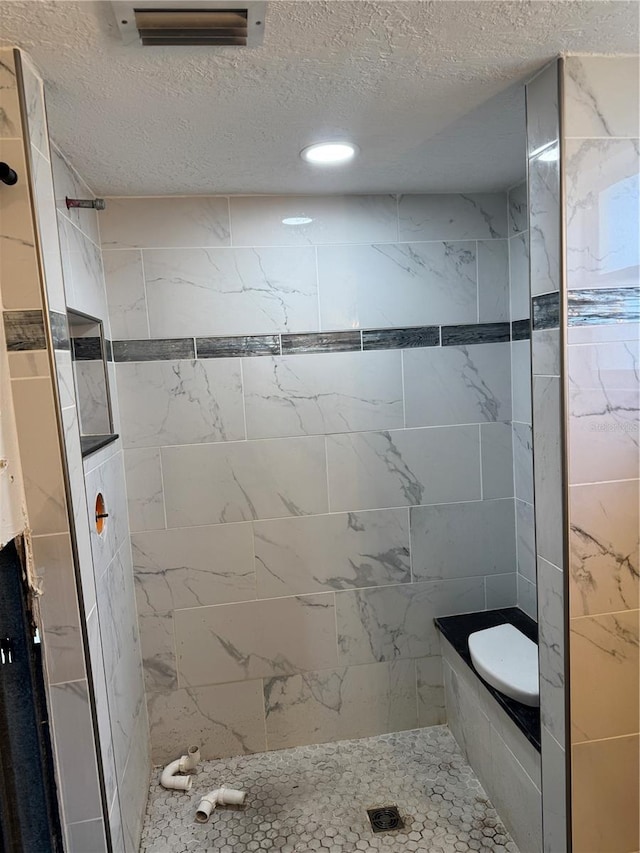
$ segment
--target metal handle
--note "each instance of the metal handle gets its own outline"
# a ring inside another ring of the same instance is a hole
[[[16,184],[18,180],[18,176],[16,172],[5,162],[0,162],[0,181],[10,186]]]
[[[101,519],[108,518],[110,514],[106,513],[96,513],[96,517],[95,515],[96,520]]]

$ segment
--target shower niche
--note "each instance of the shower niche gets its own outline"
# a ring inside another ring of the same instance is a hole
[[[114,431],[107,366],[109,341],[104,337],[103,324],[99,319],[69,309],[68,316],[73,372],[78,408],[82,453],[83,457],[103,447],[119,437]]]

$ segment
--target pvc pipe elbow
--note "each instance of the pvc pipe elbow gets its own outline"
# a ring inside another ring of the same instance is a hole
[[[177,759],[169,764],[163,769],[160,780],[161,785],[166,789],[187,791],[191,789],[192,784],[192,780],[191,776],[183,776],[177,775],[180,771],[181,759]]]
[[[196,821],[202,823],[206,823],[210,816],[216,805],[239,805],[243,804],[246,798],[246,792],[222,787],[203,796],[196,810]]]
[[[183,773],[187,773],[193,771],[200,762],[200,754],[199,747],[196,745],[188,748],[187,754],[182,756],[180,759],[180,771]]]

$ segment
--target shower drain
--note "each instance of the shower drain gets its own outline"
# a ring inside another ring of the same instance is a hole
[[[366,810],[374,833],[385,832],[404,828],[404,824],[396,806],[386,806]]]

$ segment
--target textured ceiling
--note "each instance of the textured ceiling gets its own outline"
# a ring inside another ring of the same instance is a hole
[[[260,48],[143,48],[122,46],[110,3],[3,0],[0,4],[0,41],[27,49],[46,78],[52,135],[97,193],[114,195],[216,193],[428,191],[478,191],[504,187],[521,178],[524,156],[523,80],[553,56],[563,52],[635,53],[638,45],[638,3],[621,1],[491,2],[484,0],[425,2],[370,2],[366,0],[270,0],[264,42]],[[352,138],[362,149],[356,162],[339,170],[315,170],[297,157],[301,147],[331,135]]]

